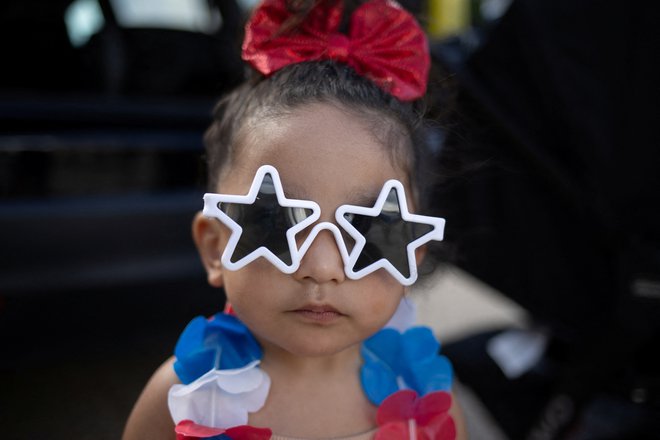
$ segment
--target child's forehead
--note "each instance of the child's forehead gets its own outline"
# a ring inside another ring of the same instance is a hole
[[[333,204],[353,203],[362,204],[373,200],[378,194],[386,181],[392,179],[399,180],[408,188],[407,167],[395,158],[394,147],[383,140],[386,136],[379,136],[369,122],[341,106],[328,104],[307,104],[279,114],[270,113],[245,125],[237,141],[231,163],[217,190],[222,193],[245,194],[251,186],[255,174],[261,165],[272,165],[279,172],[284,192],[288,197],[327,202],[328,207]]]
[[[332,159],[341,158],[343,163],[350,162],[366,168],[372,166],[387,166],[397,168],[406,168],[395,156],[394,152],[399,149],[398,140],[389,135],[385,122],[375,120],[373,115],[367,115],[340,105],[321,103],[314,103],[300,106],[285,112],[273,113],[254,118],[245,126],[237,140],[235,157],[246,163],[268,162],[283,158],[306,167],[323,165],[324,170],[336,164]]]

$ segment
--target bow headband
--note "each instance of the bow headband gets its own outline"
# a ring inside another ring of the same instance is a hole
[[[313,7],[303,22],[291,32],[282,32],[282,26],[293,14],[287,9],[286,0],[265,0],[256,10],[246,26],[245,39],[242,48],[242,58],[262,74],[267,76],[288,65],[308,61],[333,60],[347,64],[359,74],[367,78],[387,92],[403,101],[410,101],[421,97],[425,94],[430,63],[428,44],[424,32],[413,17],[392,0],[371,0],[358,7],[351,16],[348,36],[339,32],[343,9],[343,1],[323,0]]]

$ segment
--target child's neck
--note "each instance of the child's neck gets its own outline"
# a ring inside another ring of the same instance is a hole
[[[375,426],[375,407],[368,402],[360,384],[359,373],[361,364],[360,347],[356,345],[334,354],[325,356],[296,356],[282,350],[271,350],[266,345],[261,366],[269,375],[272,381],[270,393],[265,406],[262,410],[250,416],[250,422],[256,425],[271,427],[276,434],[303,438],[337,437],[349,435],[369,430]]]
[[[351,346],[339,352],[325,355],[303,356],[297,355],[286,351],[278,347],[272,347],[265,344],[261,367],[267,371],[270,370],[279,374],[289,374],[295,377],[302,375],[307,376],[326,375],[338,375],[351,374],[359,369],[361,364],[360,345]]]

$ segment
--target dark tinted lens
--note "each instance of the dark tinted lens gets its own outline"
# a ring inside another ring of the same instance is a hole
[[[220,209],[241,226],[243,230],[236,248],[231,257],[232,262],[238,261],[263,245],[267,248],[287,265],[291,264],[292,260],[285,232],[292,226],[307,218],[312,213],[309,209],[283,207],[279,204],[271,176],[266,173],[254,204],[221,203]]]
[[[380,214],[374,217],[351,213],[344,216],[366,239],[366,244],[359,257],[353,270],[358,271],[383,258],[387,259],[405,278],[410,276],[409,265],[406,246],[411,242],[432,230],[433,226],[419,223],[407,222],[402,219],[396,190],[392,187]]]
[[[313,211],[309,209],[297,207],[284,207],[283,209],[285,210],[287,222],[290,228],[291,227],[301,222],[311,215]]]

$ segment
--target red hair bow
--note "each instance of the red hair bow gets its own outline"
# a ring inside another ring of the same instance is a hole
[[[422,97],[425,93],[430,62],[427,39],[422,29],[413,17],[392,0],[374,0],[366,2],[356,9],[350,20],[348,36],[338,32],[343,10],[343,1],[323,0],[312,9],[304,21],[292,31],[282,33],[282,25],[291,17],[284,0],[265,0],[255,11],[247,25],[243,46],[242,58],[263,74],[267,76],[288,65],[305,61],[334,60],[348,64],[359,74],[369,79],[386,91],[401,100],[408,101]]]

